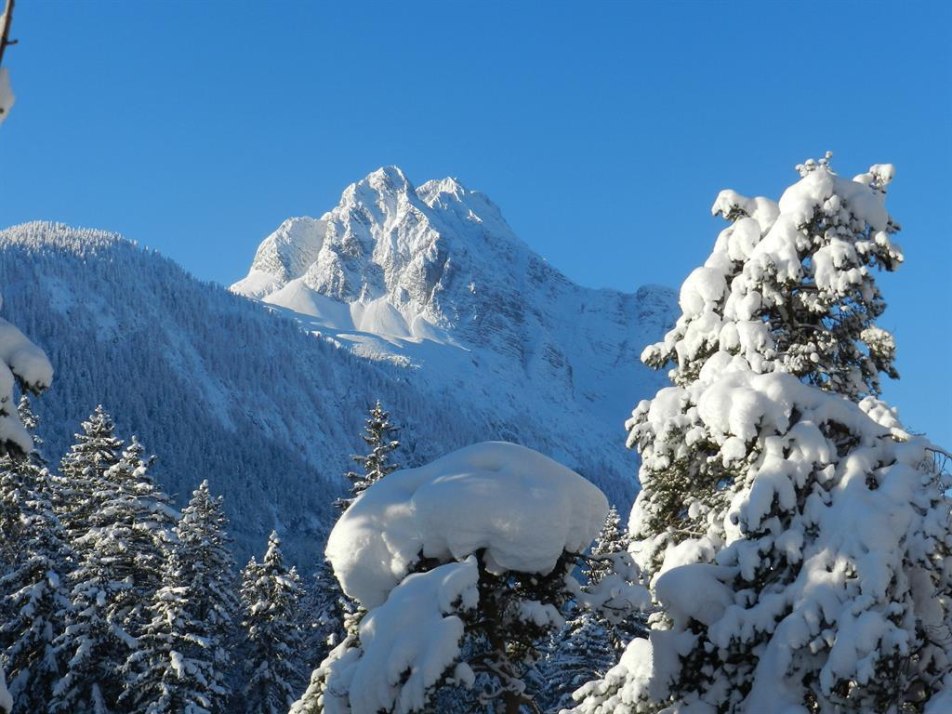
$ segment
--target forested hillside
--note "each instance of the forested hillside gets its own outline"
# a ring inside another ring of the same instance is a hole
[[[499,418],[483,395],[466,392],[465,380],[420,394],[420,369],[359,357],[327,340],[304,333],[299,324],[218,287],[194,279],[173,262],[110,233],[35,222],[0,232],[0,280],[4,286],[4,310],[49,356],[57,373],[52,388],[35,402],[46,457],[55,464],[66,451],[81,423],[100,402],[114,416],[120,437],[137,434],[149,452],[159,456],[152,472],[179,506],[205,478],[225,499],[240,560],[260,550],[272,528],[283,536],[290,559],[312,568],[334,515],[333,502],[345,491],[351,455],[362,451],[360,436],[367,408],[379,399],[403,428],[397,462],[417,464],[479,439],[506,438],[558,455],[597,482],[622,506],[634,495],[634,461],[624,451],[610,424],[603,426],[604,444],[591,443],[591,433],[557,433],[551,424],[559,415],[525,411]]]

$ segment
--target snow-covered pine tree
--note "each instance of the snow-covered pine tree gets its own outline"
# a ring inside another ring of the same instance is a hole
[[[542,711],[556,713],[574,705],[572,693],[586,683],[605,674],[617,662],[617,654],[605,625],[587,609],[575,614],[548,642],[543,657],[530,673],[528,680],[536,702]]]
[[[273,531],[269,537],[267,551],[260,565],[253,557],[243,571],[240,595],[243,616],[242,623],[249,647],[246,656],[247,683],[241,695],[244,709],[250,714],[286,714],[304,684],[305,676],[300,658],[303,647],[304,634],[299,606],[303,593],[296,569],[285,565],[280,549],[280,539]]]
[[[898,229],[883,207],[892,166],[878,165],[852,180],[841,179],[824,160],[799,166],[802,178],[775,203],[722,192],[713,209],[733,222],[720,236],[710,259],[684,283],[681,294],[682,318],[663,343],[644,352],[647,363],[677,362],[671,374],[677,385],[638,405],[629,422],[629,444],[642,453],[641,490],[631,514],[632,553],[649,577],[661,609],[648,640],[633,640],[615,669],[580,692],[580,712],[683,710],[717,712],[945,711],[952,702],[941,694],[952,686],[950,590],[949,478],[935,463],[936,447],[904,430],[894,412],[876,398],[879,370],[892,374],[892,337],[873,323],[884,307],[870,268],[895,268],[902,255],[889,236]]]
[[[0,627],[0,648],[11,691],[19,711],[41,711],[51,696],[53,685],[61,675],[64,663],[56,655],[52,641],[63,631],[69,602],[65,578],[69,556],[62,527],[54,514],[49,498],[51,475],[42,465],[36,450],[20,458],[0,457],[0,487],[4,509],[3,540],[14,545],[8,552],[9,569],[0,581],[0,591],[3,597],[3,623]],[[21,423],[32,433],[37,424],[25,394],[17,407]],[[7,523],[7,516],[15,519],[16,523]],[[33,443],[41,441],[34,434]]]
[[[307,615],[307,622],[305,651],[311,656],[310,666],[315,666],[324,659],[330,649],[340,642],[346,634],[343,622],[345,598],[327,560],[322,560],[311,581],[311,588],[306,588],[302,603],[302,611]]]
[[[21,514],[24,537],[18,544],[21,554],[13,569],[0,582],[11,617],[0,628],[4,664],[10,690],[19,711],[27,712],[42,711],[51,698],[54,685],[62,675],[66,665],[54,646],[55,639],[63,633],[70,600],[66,585],[69,552],[64,533],[41,483],[26,493]],[[37,481],[49,480],[49,473],[43,469],[37,476]]]
[[[633,565],[627,554],[631,540],[627,530],[623,527],[617,510],[612,506],[583,569],[583,575],[589,589],[595,589],[607,579]],[[597,620],[608,636],[612,648],[618,656],[633,638],[646,636],[647,630],[644,615],[639,611],[634,611],[620,603],[618,608],[611,608],[611,598],[598,610],[584,610],[579,617],[591,617]]]
[[[74,436],[76,440],[60,464],[59,475],[54,481],[53,505],[74,548],[77,540],[88,532],[91,526],[91,520],[100,510],[106,495],[103,481],[105,472],[119,462],[123,447],[123,441],[115,436],[115,424],[110,416],[100,404],[81,426],[81,431]]]
[[[180,712],[223,714],[227,711],[229,692],[227,677],[231,662],[229,650],[237,604],[233,563],[229,550],[222,499],[211,495],[206,480],[194,492],[175,529],[176,536],[161,586],[150,607],[152,617],[139,641],[139,647],[129,658],[126,669],[129,674],[122,700],[126,706],[156,714],[174,714]]]
[[[539,692],[537,698],[544,711],[556,712],[573,705],[572,693],[587,682],[605,674],[617,660],[627,643],[637,636],[647,636],[643,615],[626,607],[613,610],[603,604],[601,609],[576,607],[564,626],[547,643],[544,656],[534,670],[533,687]],[[612,506],[582,568],[583,581],[590,591],[617,572],[620,558],[625,564],[630,562],[627,553],[629,539],[616,509]]]
[[[680,291],[681,317],[662,342],[645,350],[642,361],[657,368],[674,363],[670,376],[676,385],[684,386],[697,380],[710,357],[720,352],[743,357],[753,373],[779,371],[796,376],[806,383],[858,400],[864,396],[880,394],[880,371],[896,379],[894,337],[875,323],[886,307],[875,281],[873,268],[893,270],[904,260],[900,248],[889,239],[900,228],[886,213],[883,199],[894,172],[892,165],[877,165],[848,182],[831,172],[828,156],[797,166],[802,181],[776,203],[763,197],[750,199],[728,190],[720,193],[711,211],[732,222],[719,236],[709,259],[687,278]]]
[[[123,451],[118,462],[103,474],[103,498],[101,508],[90,516],[90,528],[101,530],[102,536],[117,544],[110,565],[111,577],[129,586],[117,592],[115,600],[110,603],[109,617],[135,638],[142,632],[149,617],[147,609],[154,595],[164,583],[165,568],[174,536],[177,514],[170,505],[168,496],[157,487],[148,470],[153,459],[143,459],[145,450],[135,435]]]
[[[26,501],[37,486],[37,477],[40,470],[39,457],[34,447],[27,453],[12,454],[8,452],[0,456],[0,573],[8,572],[20,558],[22,554],[22,543],[28,535],[27,525],[22,516],[26,508]],[[29,398],[22,394],[17,409],[18,418],[30,437],[35,448],[37,439],[35,431],[37,425],[36,418],[29,405]],[[0,613],[4,608],[0,606]]]
[[[59,497],[70,492],[72,501],[63,510],[71,527],[69,543],[76,555],[76,565],[69,575],[72,603],[65,632],[56,640],[56,650],[69,659],[67,674],[54,690],[53,711],[68,711],[85,707],[94,712],[113,710],[124,687],[123,667],[147,621],[147,609],[160,585],[175,518],[166,496],[154,486],[148,474],[142,447],[134,437],[127,449],[115,454],[121,443],[115,436],[112,421],[100,407],[84,427],[84,433],[63,462],[65,474],[60,480]]]
[[[92,714],[107,714],[113,710],[124,685],[122,667],[131,651],[136,647],[136,641],[115,621],[112,605],[131,588],[131,584],[117,580],[112,573],[111,564],[124,545],[99,529],[93,529],[84,537],[75,540],[81,551],[79,563],[69,575],[71,606],[66,617],[66,630],[53,642],[56,653],[67,660],[67,672],[55,686],[48,710],[53,713],[88,712]]]
[[[390,416],[378,400],[369,411],[369,415],[365,422],[365,429],[361,437],[370,449],[366,455],[356,455],[351,458],[363,469],[359,472],[353,471],[344,474],[351,483],[351,496],[338,502],[339,506],[344,509],[371,484],[398,469],[400,465],[390,462],[391,454],[401,443],[394,438],[400,429],[390,422]]]
[[[612,571],[612,562],[607,556],[627,551],[629,540],[626,530],[621,526],[621,519],[615,507],[611,506],[602,528],[593,545],[583,573],[587,582],[594,585],[599,582]]]

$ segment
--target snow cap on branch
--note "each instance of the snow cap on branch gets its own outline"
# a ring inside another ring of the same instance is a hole
[[[578,474],[531,449],[505,442],[486,442],[461,449],[420,468],[398,471],[374,484],[343,514],[329,537],[326,553],[345,592],[370,609],[383,603],[390,591],[408,574],[421,557],[460,561],[481,550],[488,568],[499,572],[510,571],[550,573],[564,551],[582,552],[598,533],[608,510],[608,502],[600,490]]]
[[[51,385],[53,373],[52,365],[44,352],[30,341],[20,330],[6,320],[0,319],[0,452],[10,445],[24,453],[31,451],[33,447],[32,439],[19,420],[13,400],[13,390],[17,381],[26,391],[39,392]]]

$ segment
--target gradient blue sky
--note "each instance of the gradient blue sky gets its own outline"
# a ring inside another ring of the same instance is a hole
[[[40,218],[115,230],[176,260],[198,277],[227,284],[244,275],[259,241],[289,215],[319,215],[336,203],[342,187],[384,164],[398,164],[415,183],[450,174],[490,195],[527,243],[581,285],[632,290],[645,282],[676,286],[704,259],[722,225],[708,211],[720,188],[775,197],[796,178],[794,164],[832,149],[837,170],[850,176],[879,161],[898,165],[889,208],[901,225],[907,265],[881,282],[890,307],[882,323],[897,334],[902,381],[884,392],[909,425],[952,447],[952,245],[949,227],[952,178],[952,3],[804,2],[541,3],[467,2],[64,1],[18,0],[13,34],[21,40],[6,56],[19,102],[0,131],[0,226]]]

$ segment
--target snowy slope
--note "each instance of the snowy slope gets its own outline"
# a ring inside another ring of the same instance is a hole
[[[510,439],[552,455],[598,483],[622,504],[633,495],[633,455],[623,450],[621,425],[636,396],[646,396],[655,389],[633,378],[629,398],[606,420],[582,410],[599,402],[572,396],[555,381],[547,391],[532,385],[520,402],[517,377],[497,377],[506,389],[495,389],[490,381],[511,359],[488,348],[475,350],[467,333],[430,312],[431,328],[403,337],[325,327],[326,337],[314,338],[284,316],[213,285],[196,280],[172,262],[113,234],[46,223],[32,223],[0,231],[0,279],[4,300],[2,312],[48,353],[56,373],[52,388],[36,401],[47,458],[58,461],[81,422],[100,401],[115,416],[121,436],[137,433],[150,451],[159,455],[155,475],[181,505],[201,480],[208,479],[214,492],[224,494],[241,558],[263,549],[269,530],[277,527],[290,558],[310,569],[336,514],[330,503],[344,490],[350,454],[361,451],[359,436],[368,405],[378,398],[390,409],[406,448],[396,458],[415,466],[461,446],[487,439]],[[255,264],[277,272],[256,271],[274,282],[271,293],[292,283],[290,276],[324,246],[321,221],[295,220]],[[666,291],[649,291],[658,307],[630,296],[618,300],[632,302],[662,322],[668,321],[673,299]],[[309,288],[311,298],[324,312],[313,323],[327,324],[326,314],[351,315],[352,305]],[[385,308],[363,309],[356,299],[351,320],[379,327]],[[660,326],[632,339],[631,355],[663,333]],[[546,361],[532,358],[522,373],[540,381]],[[632,365],[622,365],[611,378],[622,380]]]
[[[344,190],[339,204],[320,218],[290,218],[260,245],[247,277],[232,286],[233,291],[294,313],[309,330],[331,337],[358,355],[406,366],[408,379],[423,393],[459,395],[471,409],[487,410],[487,417],[520,428],[503,436],[521,442],[528,436],[520,427],[527,422],[552,434],[560,445],[551,455],[596,478],[605,470],[611,496],[623,501],[632,489],[610,483],[619,469],[628,469],[616,452],[621,420],[639,399],[654,392],[664,378],[639,364],[642,348],[673,323],[674,293],[665,287],[644,287],[632,294],[577,286],[528,248],[511,230],[497,206],[481,193],[466,188],[454,179],[433,180],[415,188],[397,167],[381,168]],[[587,461],[580,461],[579,443],[586,445]]]

